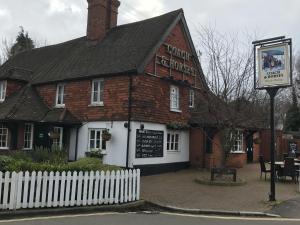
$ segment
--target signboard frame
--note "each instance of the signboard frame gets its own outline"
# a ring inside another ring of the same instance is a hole
[[[292,73],[293,75],[292,60],[292,39],[290,38],[286,39],[285,36],[280,36],[282,37],[279,37],[268,39],[253,42],[254,50],[254,88],[260,90],[268,89],[273,88],[282,88],[291,87],[293,84]],[[289,83],[287,84],[283,84],[265,85],[263,86],[259,85],[259,76],[263,75],[258,73],[262,72],[261,71],[261,56],[260,51],[266,50],[278,47],[280,46],[286,46],[287,52],[285,52],[285,72],[287,72],[289,77]]]

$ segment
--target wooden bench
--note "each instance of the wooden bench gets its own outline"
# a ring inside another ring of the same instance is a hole
[[[222,168],[212,168],[211,171],[211,181],[214,181],[216,173],[218,175],[232,175],[233,177],[233,181],[236,182],[236,178],[237,174],[236,169]]]

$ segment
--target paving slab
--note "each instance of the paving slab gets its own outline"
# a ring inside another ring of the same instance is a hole
[[[241,211],[268,212],[274,206],[268,202],[268,195],[270,188],[269,180],[260,179],[260,169],[259,164],[250,164],[238,170],[238,177],[245,179],[247,183],[242,186],[225,187],[223,186],[212,186],[196,183],[195,180],[198,176],[209,175],[209,171],[207,171],[196,169],[190,169],[176,172],[150,176],[141,177],[141,193],[143,199],[162,205],[166,205],[175,207],[195,209],[210,210]],[[276,182],[276,188],[277,198],[278,202],[289,200],[300,197],[298,184],[291,182]]]

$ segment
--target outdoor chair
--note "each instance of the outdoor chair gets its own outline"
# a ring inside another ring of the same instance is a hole
[[[297,167],[295,165],[294,158],[292,157],[287,157],[284,162],[284,167],[278,170],[277,172],[277,176],[280,177],[284,177],[285,181],[286,179],[286,177],[291,177],[294,182],[296,183],[298,180],[298,174]]]
[[[262,179],[262,175],[264,172],[265,176],[265,181],[266,179],[267,173],[271,173],[271,170],[266,168],[265,163],[263,157],[264,156],[259,156],[260,168],[261,169],[260,173],[261,171],[260,175],[260,179]]]

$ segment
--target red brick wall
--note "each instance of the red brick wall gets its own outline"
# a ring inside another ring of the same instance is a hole
[[[189,88],[187,87],[178,86],[180,95],[180,110],[183,112],[174,112],[170,111],[170,83],[157,78],[152,76],[144,75],[139,76],[135,77],[133,85],[134,89],[133,94],[133,120],[142,121],[161,123],[179,122],[183,123],[187,123],[190,118],[189,101]]]
[[[25,84],[21,82],[17,81],[8,80],[7,82],[6,91],[6,97],[7,97],[21,89]]]
[[[230,154],[227,160],[227,163],[226,163],[228,167],[237,168],[242,168],[247,162],[247,153],[232,153],[234,154]]]
[[[84,121],[93,121],[98,120],[102,121],[109,120],[127,120],[128,102],[128,94],[129,76],[119,76],[117,77],[112,77],[104,79],[104,107],[94,107],[90,106],[91,102],[91,96],[92,80],[84,80],[68,82],[65,85],[65,96],[64,100],[66,108],[76,116]],[[56,91],[56,84],[49,84],[37,87],[38,92],[45,102],[49,107],[55,107]]]
[[[192,52],[188,42],[185,36],[184,31],[182,25],[178,23],[170,34],[166,39],[164,43],[168,44],[192,54]],[[200,78],[200,72],[202,75],[202,71],[198,71],[196,65],[195,60],[199,60],[192,57],[190,61],[185,62],[186,64],[187,65],[196,69],[196,77],[191,75],[185,75],[181,72],[174,70],[171,71],[171,75],[177,80],[186,80],[191,84],[199,88],[203,88],[203,82]],[[153,57],[151,61],[146,68],[146,73],[155,74],[155,69],[156,68],[156,76],[157,75],[163,77],[168,77],[170,74],[170,70],[167,68],[160,65],[156,64],[156,67],[155,67],[155,57]],[[166,52],[166,46],[163,44],[159,49],[156,54],[160,56],[165,56],[170,59],[170,55]],[[180,59],[176,57],[174,57],[175,60],[179,62],[183,63],[183,59]]]
[[[204,167],[204,156],[205,152],[204,145],[204,134],[202,130],[203,129],[195,128],[191,128],[190,131],[190,149],[189,153],[191,166],[196,167]]]
[[[261,139],[260,148],[261,151],[260,152],[262,156],[263,154],[264,160],[269,161],[270,159],[270,130],[268,129],[265,130],[261,130],[260,133],[260,141]],[[285,150],[284,149],[284,145],[282,142],[282,131],[277,130],[275,135],[276,141],[276,153],[277,153],[276,157],[281,160],[282,154]]]
[[[259,162],[259,157],[261,153],[260,150],[260,145],[259,143],[255,144],[257,143],[253,143],[253,162]],[[259,140],[259,132],[255,132],[257,133],[254,133],[253,138],[254,139],[258,138]]]

